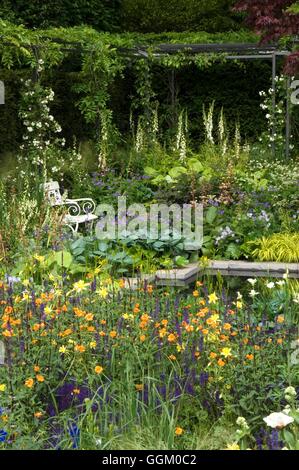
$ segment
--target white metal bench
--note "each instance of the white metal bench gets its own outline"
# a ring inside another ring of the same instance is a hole
[[[60,206],[66,206],[68,213],[64,216],[63,221],[64,224],[70,227],[73,233],[77,232],[80,224],[89,223],[93,226],[94,221],[99,217],[94,213],[96,208],[95,202],[91,198],[69,199],[62,196],[60,190],[59,183],[55,181],[44,183],[43,187],[44,193],[47,200],[51,207]]]

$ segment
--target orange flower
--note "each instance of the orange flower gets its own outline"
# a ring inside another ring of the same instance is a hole
[[[13,336],[13,332],[10,330],[7,329],[3,331],[2,335],[8,338]]]
[[[9,306],[6,306],[4,310],[4,313],[8,315],[10,315],[13,311],[13,307]]]
[[[139,309],[140,305],[139,303],[136,303],[133,310],[133,314],[134,312],[135,314],[140,312],[140,307]]]
[[[43,376],[39,374],[36,376],[37,381],[40,382],[44,382],[45,380]]]
[[[100,331],[99,334],[99,336],[103,337],[107,335],[106,334],[104,331]]]
[[[72,393],[76,395],[79,395],[80,393],[80,389],[76,388],[74,388]]]
[[[199,291],[198,290],[194,290],[193,292],[193,296],[195,297],[199,297]]]
[[[230,330],[232,327],[229,323],[225,323],[223,326],[223,329],[226,330]]]
[[[39,372],[40,371],[40,367],[38,366],[34,366],[34,372]]]
[[[168,340],[171,344],[171,342],[175,342],[176,340],[176,336],[172,333],[168,335]]]
[[[140,341],[143,342],[146,340],[146,336],[144,335],[140,335]]]
[[[85,316],[85,320],[88,321],[93,321],[94,317],[94,315],[90,313],[89,313]]]
[[[176,427],[175,430],[175,435],[177,436],[181,436],[183,434],[184,430],[180,427]]]
[[[152,285],[148,285],[147,289],[147,293],[152,294],[153,292],[153,286]]]
[[[135,387],[136,390],[139,391],[143,391],[144,387],[143,384],[136,384]]]
[[[59,336],[64,337],[68,336],[72,334],[72,329],[68,328],[70,329],[67,329],[59,334]]]
[[[279,315],[277,318],[277,323],[284,323],[284,315]]]
[[[258,345],[254,345],[254,349],[257,351],[258,351],[262,348]]]
[[[25,385],[27,388],[32,388],[34,384],[34,380],[32,378],[28,378],[27,380],[26,378]]]
[[[159,334],[160,338],[163,338],[166,334],[167,333],[166,328],[163,328],[159,330]]]
[[[224,365],[227,363],[224,363],[226,362],[221,359],[220,358],[217,362],[220,367],[226,366]]]
[[[278,338],[277,340],[277,344],[281,345],[283,343],[283,339],[282,338]]]
[[[252,354],[247,354],[246,357],[246,359],[252,361],[254,359],[254,355]]]
[[[200,354],[197,350],[194,354],[195,357],[198,358],[200,357]]]
[[[109,334],[109,335],[111,338],[115,338],[117,336],[117,332],[114,330],[112,330]]]
[[[217,355],[215,352],[211,352],[210,354],[210,358],[213,359],[214,359],[218,356]]]
[[[75,347],[75,351],[77,352],[84,353],[86,349],[85,346],[81,345],[76,345]]]
[[[99,322],[103,325],[105,325],[107,323],[106,320],[102,320]]]
[[[73,310],[75,314],[75,316],[79,318],[84,316],[85,314],[86,313],[82,310],[76,307],[74,307]]]
[[[126,280],[122,279],[120,280],[119,281],[119,286],[122,290],[125,286],[125,281]]]
[[[176,360],[176,356],[175,355],[172,355],[168,356],[168,359],[172,361],[175,361]]]
[[[102,373],[104,369],[103,368],[102,366],[97,365],[94,370],[95,370],[95,373],[99,375],[100,374]]]
[[[202,333],[205,335],[207,335],[209,332],[209,330],[207,329],[202,329]]]
[[[34,413],[34,417],[39,418],[41,418],[43,414],[41,411],[36,412]]]

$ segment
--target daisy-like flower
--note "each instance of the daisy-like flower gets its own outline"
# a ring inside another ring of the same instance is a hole
[[[80,293],[87,289],[87,288],[90,284],[83,281],[84,280],[79,280],[81,281],[76,282],[73,284],[73,288],[76,293]]]
[[[223,356],[226,358],[232,356],[231,349],[231,348],[226,347],[222,349],[221,354]]]
[[[273,413],[272,413],[268,416],[264,418],[263,419],[263,420],[267,425],[268,426],[274,429],[278,429],[279,430],[284,428],[288,425],[294,422],[294,419],[284,413],[280,412],[279,413],[275,412]]]
[[[257,280],[258,279],[249,278],[247,281],[253,286],[256,284]]]
[[[240,450],[240,448],[238,444],[236,443],[231,443],[233,444],[228,444],[226,449],[224,450],[229,450],[233,451]]]
[[[208,297],[209,303],[211,304],[215,303],[219,300],[215,292],[211,294]]]
[[[180,427],[176,427],[175,431],[175,435],[177,436],[181,436],[183,434],[184,430]]]
[[[266,284],[266,287],[270,289],[273,289],[275,287],[275,283],[274,282],[270,282]]]
[[[253,289],[249,292],[249,296],[253,298],[258,295],[258,292]]]

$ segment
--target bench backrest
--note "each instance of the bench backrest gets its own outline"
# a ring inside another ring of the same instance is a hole
[[[63,205],[63,199],[60,190],[59,183],[55,181],[52,182],[44,183],[43,188],[46,199],[51,206],[56,206]]]

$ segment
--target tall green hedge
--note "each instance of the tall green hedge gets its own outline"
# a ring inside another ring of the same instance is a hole
[[[30,28],[45,28],[53,26],[57,27],[74,26],[83,24],[87,24],[99,30],[114,30],[119,24],[118,12],[119,10],[120,0],[53,0],[49,1],[41,0],[1,0],[0,5],[0,17],[17,23],[21,23]]]
[[[215,32],[235,30],[240,29],[241,20],[240,17],[232,12],[231,8],[236,0],[123,0],[121,4],[121,10],[123,22],[123,28],[130,31],[150,32],[154,32],[158,33],[166,31],[201,31]]]

